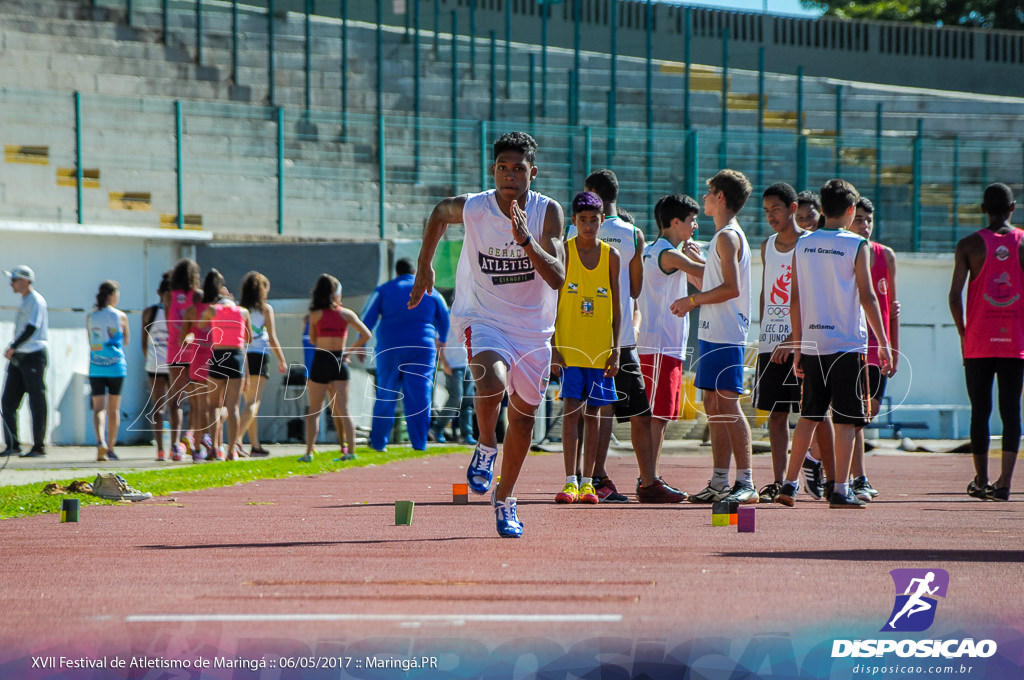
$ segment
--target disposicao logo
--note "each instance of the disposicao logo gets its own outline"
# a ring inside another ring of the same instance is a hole
[[[881,632],[919,632],[927,630],[934,622],[939,597],[945,598],[949,583],[949,574],[945,570],[934,568],[930,569],[895,569],[890,572],[896,589],[894,606]],[[997,644],[992,640],[975,640],[968,638],[943,640],[931,639],[914,640],[906,639],[833,640],[832,657],[881,657],[892,652],[901,657],[988,658],[997,652]]]
[[[949,573],[941,569],[895,569],[890,572],[897,592],[893,609],[887,622],[880,631],[920,632],[928,629],[933,623],[937,607],[936,597],[945,598],[949,583]]]

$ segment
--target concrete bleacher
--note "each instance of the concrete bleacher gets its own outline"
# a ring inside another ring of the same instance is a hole
[[[231,72],[231,26],[227,3],[204,3],[202,63],[197,63],[193,11],[172,2],[168,36],[162,36],[160,12],[138,1],[129,27],[121,9],[72,0],[11,0],[0,5],[0,119],[7,144],[49,145],[51,165],[5,164],[1,177],[5,216],[75,220],[75,188],[57,186],[57,168],[74,166],[72,91],[83,93],[83,166],[100,170],[100,188],[84,190],[84,221],[158,226],[162,215],[177,214],[174,100],[183,100],[182,197],[184,212],[203,215],[203,227],[222,234],[276,234],[278,150],[276,112],[269,107],[267,17],[240,4],[237,83]],[[928,138],[923,147],[919,248],[946,249],[957,235],[977,226],[966,206],[976,204],[982,186],[996,178],[1021,187],[1024,100],[934,92],[808,77],[803,80],[803,118],[798,131],[808,134],[807,182],[814,186],[833,174],[839,147],[842,172],[868,192],[874,192],[877,105],[883,104],[882,196],[878,197],[883,238],[900,249],[912,246],[914,137],[920,119]],[[284,107],[284,234],[374,239],[380,235],[376,26],[350,21],[347,31],[348,97],[343,118],[341,96],[341,23],[336,19],[315,17],[311,23],[311,111],[305,115],[305,17],[293,12],[275,16],[273,104]],[[450,135],[452,54],[450,35],[442,34],[436,60],[431,31],[424,31],[420,46],[422,131],[413,132],[413,42],[402,27],[383,30],[383,102],[386,121],[385,235],[415,238],[431,206],[448,193],[480,189],[480,122],[490,117],[490,44],[478,38],[473,78],[468,37],[458,38],[459,116],[454,177]],[[689,190],[718,168],[722,102],[722,69],[696,65],[691,68],[690,120],[701,140],[693,175],[684,169],[683,68],[678,62],[656,61],[651,75],[655,153],[646,159],[647,65],[643,59],[620,57],[617,62],[615,166],[624,178],[624,205],[645,206],[652,191]],[[606,141],[610,60],[604,53],[581,54],[579,124],[571,129],[568,90],[572,51],[550,48],[547,93],[535,130],[544,147],[542,189],[565,201],[586,170],[583,127],[594,130],[593,165],[609,164]],[[797,83],[793,75],[765,74],[765,135],[758,139],[758,73],[731,68],[728,75],[729,147],[724,160],[753,176],[760,148],[762,185],[780,179],[796,182]],[[498,48],[496,117],[503,122],[489,131],[527,124],[531,78],[540,98],[539,73],[529,74],[527,54],[540,48],[516,44],[507,94],[502,46]],[[150,210],[142,212],[111,208],[110,192],[149,192]],[[837,146],[837,88],[842,84],[842,135]],[[953,135],[959,136],[959,174],[952,176]]]

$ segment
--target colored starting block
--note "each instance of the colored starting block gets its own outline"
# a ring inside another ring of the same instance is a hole
[[[414,501],[395,501],[395,525],[412,525],[414,508]]]
[[[712,506],[712,526],[728,526],[737,524],[737,510],[739,505],[737,502],[715,501]]]
[[[453,484],[452,492],[453,494],[453,504],[464,505],[468,504],[468,484],[464,483],[460,484]]]
[[[746,506],[738,509],[738,524],[737,526],[738,532],[755,533],[755,507],[751,506]]]

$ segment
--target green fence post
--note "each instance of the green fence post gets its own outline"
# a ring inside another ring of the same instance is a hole
[[[653,66],[653,0],[648,0],[646,7],[646,15],[645,30],[646,38],[645,53],[646,67],[645,90],[646,123],[649,131],[653,124],[653,74],[652,70]]]
[[[283,107],[277,107],[277,178],[278,182],[277,193],[277,216],[278,234],[282,235],[284,231],[285,177],[285,163],[284,142],[285,116]]]
[[[347,96],[348,92],[347,45],[347,0],[341,0],[341,101],[342,129],[341,133],[342,141],[347,141]],[[416,97],[415,105],[416,109],[417,119],[419,114],[419,97]]]
[[[959,135],[953,137],[952,188],[952,226],[951,243],[954,244],[958,241],[959,225],[959,143]]]
[[[576,88],[576,73],[573,69],[568,72],[568,77],[569,91],[566,121],[567,127],[571,128],[574,124],[574,113],[576,104],[575,100]]]
[[[416,182],[420,181],[420,168],[419,157],[421,114],[421,104],[420,100],[421,94],[420,41],[420,2],[417,0],[414,4],[413,66],[414,70],[414,128],[413,132],[415,153],[416,157],[414,176]]]
[[[231,66],[232,82],[235,86],[239,84],[238,71],[238,28],[239,24],[238,11],[238,0],[232,0],[231,13],[232,34],[231,43]]]
[[[176,157],[175,170],[176,192],[176,221],[178,229],[184,229],[183,200],[183,120],[182,105],[180,101],[175,101],[175,137]]]
[[[727,168],[728,148],[728,93],[729,87],[728,83],[729,37],[729,30],[726,26],[722,31],[722,61],[721,108],[721,137],[719,153],[719,168]]]
[[[875,189],[874,189],[876,205],[881,207],[883,200],[882,193],[883,151],[882,141],[883,127],[883,106],[880,101],[876,107],[876,124],[875,147],[876,160],[875,163]],[[883,209],[880,211],[876,209],[873,234],[876,241],[880,241],[882,237],[882,229],[886,211]]]
[[[480,191],[486,191],[489,183],[488,176],[489,163],[487,150],[488,146],[487,133],[488,121],[480,121],[480,129],[479,142],[480,148]]]
[[[376,66],[375,70],[376,82],[376,112],[379,117],[384,115],[383,106],[383,37],[382,2],[375,3],[376,9]]]
[[[76,169],[76,206],[77,224],[84,224],[83,207],[83,157],[82,134],[82,117],[81,92],[75,91],[73,96],[75,123],[75,147]]]
[[[531,136],[533,133],[533,128],[535,124],[535,111],[536,107],[535,86],[535,69],[536,55],[532,51],[529,55],[529,76],[528,80],[529,100],[529,106],[528,119]]]
[[[383,240],[386,236],[386,147],[385,119],[383,115],[378,117],[378,165],[379,169],[378,180],[379,187],[378,196],[379,218],[379,238]]]
[[[764,125],[765,101],[765,49],[762,45],[758,50],[758,106],[757,129],[757,189],[760,190],[763,185],[763,155],[764,151],[763,147]],[[756,233],[760,234],[762,221],[759,220]]]
[[[452,33],[451,52],[451,107],[452,111],[451,126],[451,175],[452,195],[456,194],[458,165],[458,46],[457,42],[458,30],[458,16],[456,10],[451,10],[451,29]]]
[[[133,24],[133,4],[132,0],[126,0],[126,23],[130,28]]]
[[[592,170],[592,130],[590,126],[585,126],[585,150],[584,177],[589,177]]]
[[[581,62],[580,58],[581,42],[581,0],[571,0],[572,4],[573,38],[573,70],[578,76],[581,71]]]
[[[699,152],[698,145],[699,141],[697,129],[692,128],[686,131],[686,142],[685,185],[690,196],[700,201],[698,188],[699,164]]]
[[[202,65],[203,61],[202,21],[202,4],[201,0],[196,0],[195,9],[196,53],[196,61],[197,65]]]
[[[511,16],[511,2],[506,0],[505,5],[505,98],[511,98],[511,25],[512,21]]]
[[[797,67],[797,93],[796,102],[797,106],[795,127],[798,135],[802,134],[803,128],[804,106],[803,77],[803,66]]]
[[[610,0],[610,49],[609,53],[610,65],[610,75],[608,101],[608,113],[607,120],[610,131],[610,139],[614,145],[614,129],[616,125],[616,113],[615,109],[617,98],[617,8],[618,0]]]
[[[842,121],[843,99],[843,87],[841,84],[836,86],[835,113],[835,128],[834,149],[835,177],[842,177],[842,136],[843,132]]]
[[[567,130],[567,165],[568,169],[567,176],[567,197],[570,201],[574,193],[575,186],[574,179],[576,170],[575,165],[574,149],[575,143],[575,130],[570,126]]]
[[[540,103],[541,109],[541,116],[545,118],[547,114],[546,101],[548,66],[548,25],[550,14],[550,4],[546,3],[541,7],[542,17],[542,22],[541,81]]]
[[[685,62],[684,79],[684,130],[691,130],[690,96],[691,84],[691,53],[692,21],[691,8],[687,7],[684,11],[684,30],[685,34],[684,47],[684,58]]]
[[[313,8],[313,0],[305,0],[304,50],[304,82],[305,92],[304,96],[305,108],[305,115],[307,120],[312,101],[311,84],[312,51],[311,48],[311,19]]]
[[[921,239],[921,190],[923,169],[922,165],[923,147],[923,119],[918,119],[916,135],[913,142],[913,169],[912,202],[912,215],[911,252],[918,252]]]
[[[797,187],[807,187],[808,183],[808,149],[807,136],[801,132],[797,138]]]
[[[271,107],[275,106],[275,90],[274,86],[275,76],[275,69],[274,46],[275,39],[274,30],[274,0],[268,0],[267,11],[267,25],[268,47],[267,60],[268,58],[268,103]]]
[[[613,90],[609,90],[608,95],[608,105],[609,115],[608,128],[606,138],[606,143],[608,159],[608,165],[612,166],[615,153],[616,137],[615,116],[614,112],[615,104],[614,105],[615,94]]]
[[[161,0],[161,27],[162,41],[166,46],[169,32],[169,0]]]
[[[490,62],[489,103],[489,115],[488,120],[492,121],[496,120],[496,32],[492,30],[490,33]]]
[[[439,0],[434,0],[433,5],[433,14],[434,36],[433,49],[435,62],[439,59],[439,45],[440,23],[440,15]]]
[[[469,52],[470,78],[476,80],[476,52],[475,47],[477,31],[476,28],[476,0],[469,0],[469,16],[470,20],[469,43]]]

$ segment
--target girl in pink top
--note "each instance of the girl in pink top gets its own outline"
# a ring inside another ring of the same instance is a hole
[[[169,368],[169,376],[166,402],[169,406],[170,418],[171,460],[178,461],[191,452],[193,437],[184,427],[181,410],[179,406],[189,382],[189,359],[182,341],[182,329],[185,312],[201,296],[199,268],[194,260],[183,258],[176,263],[171,272],[169,301],[167,311],[167,348]]]

